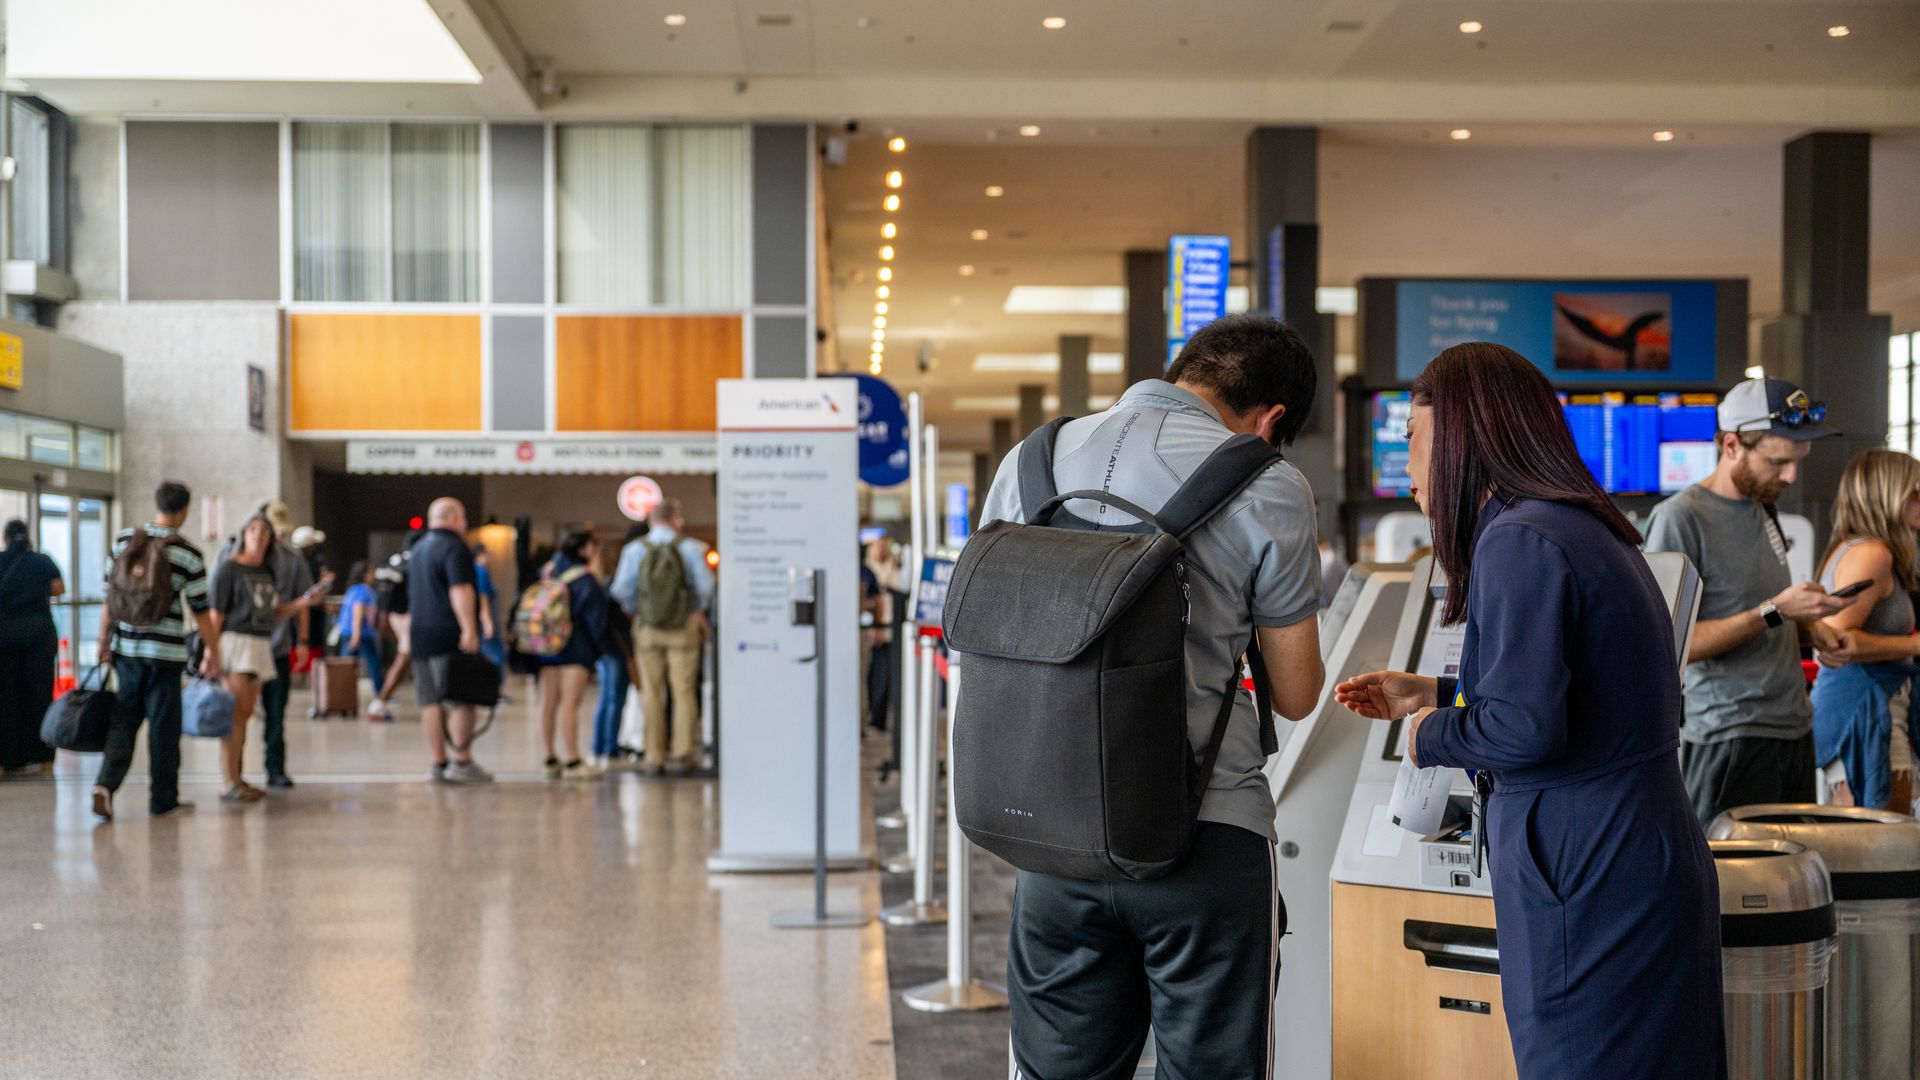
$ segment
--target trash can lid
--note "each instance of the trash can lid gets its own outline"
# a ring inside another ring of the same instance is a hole
[[[1719,879],[1722,945],[1726,948],[1790,945],[1823,940],[1834,935],[1836,924],[1828,875],[1819,855],[1801,844],[1775,839],[1709,841]]]
[[[1730,810],[1717,817],[1707,833],[1711,839],[1780,839],[1802,844],[1816,851],[1829,872],[1834,898],[1842,901],[1920,898],[1920,820],[1890,810],[1783,803],[1751,805]]]

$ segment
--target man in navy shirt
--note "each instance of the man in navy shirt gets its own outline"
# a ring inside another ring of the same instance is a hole
[[[422,726],[433,763],[429,778],[448,783],[486,783],[494,778],[471,760],[469,748],[474,728],[473,705],[445,702],[449,666],[454,652],[478,653],[480,641],[474,558],[464,537],[467,526],[464,504],[453,498],[439,498],[431,504],[428,516],[429,531],[413,548],[408,563],[407,581],[411,644],[417,700],[422,709]]]

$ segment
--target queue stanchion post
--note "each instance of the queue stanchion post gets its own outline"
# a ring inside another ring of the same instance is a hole
[[[947,978],[911,988],[902,993],[902,1000],[911,1007],[924,1012],[940,1013],[984,1011],[1008,1007],[1005,987],[973,977],[971,955],[971,845],[958,825],[952,746],[953,731],[961,687],[961,662],[957,655],[949,654],[947,683],[948,705],[947,867]]]
[[[906,651],[906,628],[904,595],[889,586],[888,591],[891,616],[887,624],[890,636],[892,653],[888,661],[896,666],[888,682],[888,702],[886,709],[890,722],[889,739],[895,775],[904,777],[904,731],[902,681],[899,667],[902,662],[900,658]],[[906,826],[904,807],[897,807],[894,811],[876,816],[874,825],[881,829],[900,829]]]
[[[797,567],[789,567],[789,589],[794,626],[812,626],[814,654],[800,662],[814,665],[816,676],[815,843],[813,875],[814,901],[812,909],[780,912],[772,915],[771,926],[786,929],[814,929],[862,927],[872,920],[865,912],[830,912],[827,907],[826,889],[827,869],[827,667],[826,620],[820,609],[826,600],[825,571],[818,568],[803,571]]]
[[[899,653],[900,711],[895,721],[901,726],[901,752],[898,763],[899,814],[905,830],[906,845],[903,853],[886,861],[882,867],[887,873],[902,874],[911,873],[918,853],[919,835],[915,825],[917,806],[916,796],[918,775],[916,764],[918,760],[919,700],[915,685],[918,668],[919,637],[913,622],[902,622],[902,633],[897,643]]]
[[[913,867],[914,886],[912,898],[881,911],[882,921],[891,926],[935,925],[947,921],[946,904],[934,896],[934,830],[936,826],[933,802],[939,761],[938,686],[933,664],[934,646],[926,637],[933,631],[923,627],[916,633],[915,738],[916,760],[909,765],[917,774],[909,828],[919,841]]]

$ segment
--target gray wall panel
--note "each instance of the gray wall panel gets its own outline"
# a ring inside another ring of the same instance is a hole
[[[128,122],[127,131],[128,289],[131,300],[278,300],[280,278],[279,229],[279,131],[276,123],[180,122]]]
[[[798,315],[758,315],[753,318],[754,354],[753,378],[803,378],[809,375],[809,358],[811,351],[806,317]]]
[[[496,431],[545,430],[545,318],[537,315],[494,315],[492,319],[492,426]]]
[[[541,126],[496,124],[490,129],[492,197],[492,300],[501,303],[535,303],[544,301],[545,218],[544,187],[544,134]]]
[[[753,251],[754,263],[752,304],[759,305],[804,305],[807,301],[807,282],[811,270],[806,249],[812,232],[813,205],[808,186],[810,144],[806,125],[758,125],[753,128],[752,164],[753,178]]]

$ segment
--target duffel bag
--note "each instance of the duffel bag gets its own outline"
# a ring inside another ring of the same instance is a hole
[[[232,732],[234,724],[235,701],[231,692],[217,680],[197,677],[188,680],[182,694],[182,731],[184,735],[203,738],[224,738]]]
[[[74,689],[54,701],[45,713],[40,733],[41,741],[52,748],[77,752],[102,752],[105,748],[116,696],[107,686],[109,669],[102,664],[88,670]]]

